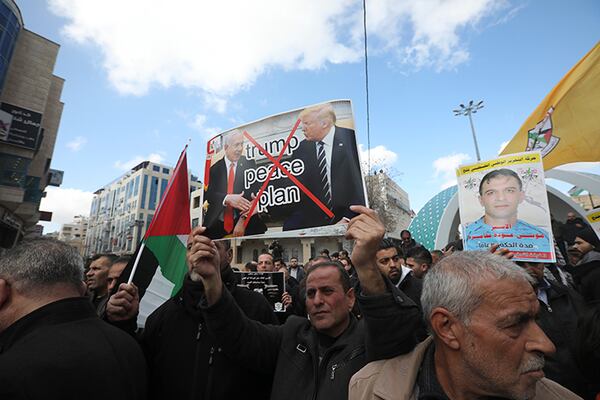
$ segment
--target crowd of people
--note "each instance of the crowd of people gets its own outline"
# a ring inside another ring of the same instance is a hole
[[[357,216],[349,221],[345,237],[353,242],[352,251],[323,249],[303,266],[278,243],[241,267],[245,271],[285,273],[286,291],[281,298],[286,312],[276,313],[263,295],[237,285],[229,240],[211,241],[203,227],[194,228],[187,241],[187,274],[180,291],[150,314],[143,329],[137,329],[140,296],[134,284],[115,284],[131,258],[107,254],[96,255],[86,265],[73,247],[52,239],[26,240],[0,257],[0,399],[387,399],[467,399],[490,398],[513,399],[598,399],[600,387],[600,240],[587,224],[570,213],[565,224],[553,223],[557,263],[512,262],[512,252],[494,246],[488,251],[463,251],[459,240],[442,249],[430,251],[414,240],[409,231],[402,231],[400,242],[385,237],[385,229],[376,212],[360,205],[352,207]]]

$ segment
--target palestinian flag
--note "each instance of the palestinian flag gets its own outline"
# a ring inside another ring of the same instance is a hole
[[[187,165],[186,146],[181,155],[151,223],[131,261],[121,275],[120,282],[131,281],[138,287],[140,295],[140,316],[138,320],[138,325],[143,325],[147,316],[166,300],[176,294],[181,287],[187,270],[186,261],[186,245],[188,236],[191,231],[190,212],[190,194]],[[130,278],[133,270],[133,279]]]

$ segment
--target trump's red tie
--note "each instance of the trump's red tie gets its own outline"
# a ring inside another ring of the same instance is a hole
[[[227,233],[231,233],[233,229],[234,224],[233,217],[233,207],[229,205],[225,207],[224,216],[224,229]],[[227,186],[227,194],[233,194],[234,183],[235,175],[234,167],[234,163],[230,163]]]

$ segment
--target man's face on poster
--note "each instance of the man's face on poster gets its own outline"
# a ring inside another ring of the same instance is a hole
[[[312,112],[301,117],[302,124],[302,128],[307,141],[320,141],[325,135],[324,127],[324,123],[318,118],[318,112]]]
[[[524,194],[517,179],[511,176],[506,176],[500,175],[486,181],[482,185],[482,189],[479,197],[480,203],[484,208],[486,216],[494,218],[503,218],[501,219],[516,217],[519,204],[524,200]]]
[[[242,133],[233,133],[225,142],[225,147],[224,145],[225,154],[228,160],[232,162],[237,162],[241,156],[243,151],[243,145],[244,139]]]

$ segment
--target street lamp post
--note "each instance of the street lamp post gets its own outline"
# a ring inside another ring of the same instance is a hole
[[[484,107],[482,100],[475,104],[472,99],[467,106],[460,104],[460,109],[453,110],[455,116],[468,116],[472,132],[473,139],[476,151],[477,161],[481,160],[480,154],[476,137],[474,126],[471,115],[475,113],[480,109]]]

